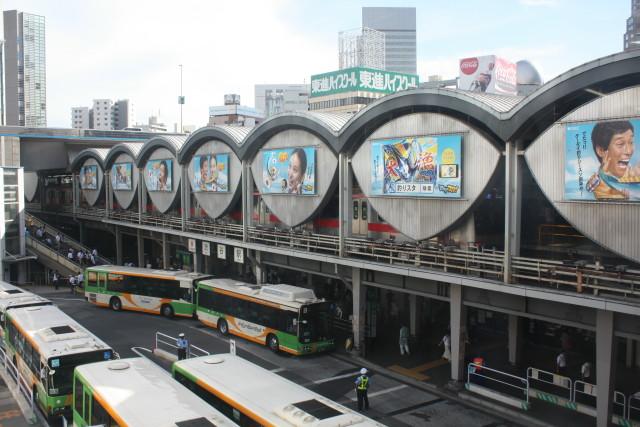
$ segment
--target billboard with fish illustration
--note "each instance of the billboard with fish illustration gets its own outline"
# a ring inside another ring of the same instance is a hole
[[[381,196],[441,197],[448,198],[458,198],[462,196],[461,190],[462,166],[461,151],[462,135],[439,135],[437,136],[415,136],[371,141],[371,167],[372,175],[371,194]]]

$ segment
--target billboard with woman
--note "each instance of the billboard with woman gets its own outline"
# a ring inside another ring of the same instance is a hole
[[[229,154],[224,153],[222,154],[210,154],[194,156],[191,162],[191,166],[193,174],[192,183],[192,187],[195,192],[229,192]]]
[[[281,194],[316,195],[315,170],[315,161],[316,147],[298,147],[296,148],[282,148],[262,151],[263,160],[262,164],[263,170],[261,192],[265,194]]]
[[[145,168],[145,183],[148,191],[172,192],[172,159],[162,159],[154,160],[156,159],[147,161]]]
[[[114,190],[132,190],[132,163],[114,163],[111,169],[111,183]]]
[[[98,186],[97,165],[86,165],[81,167],[79,176],[81,189],[86,190],[97,190]]]

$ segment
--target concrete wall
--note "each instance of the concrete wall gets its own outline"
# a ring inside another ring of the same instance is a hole
[[[462,122],[441,114],[429,113],[415,113],[396,118],[377,129],[360,147],[352,158],[352,165],[354,174],[363,192],[369,199],[371,206],[391,225],[405,235],[416,240],[426,239],[441,232],[454,224],[471,206],[481,194],[496,169],[500,156],[499,151],[484,137]],[[389,196],[371,196],[371,140],[378,139],[411,136],[438,135],[436,134],[462,134],[462,199],[447,199]]]
[[[319,138],[311,133],[301,130],[286,130],[275,135],[265,144],[252,161],[251,169],[257,191],[260,191],[263,170],[262,151],[267,149],[316,146],[316,195],[308,196],[281,194],[265,194],[261,196],[270,210],[285,224],[289,226],[296,226],[308,220],[330,195],[329,191],[337,178],[337,158],[333,151]]]
[[[149,155],[149,160],[172,159],[172,191],[168,192],[148,191],[148,195],[158,211],[162,213],[166,212],[170,208],[178,193],[182,172],[182,167],[178,163],[174,155],[167,148],[157,148]],[[145,175],[145,180],[147,179]]]
[[[92,190],[82,189],[80,190],[84,196],[88,204],[91,206],[95,205],[100,195],[102,189],[104,178],[104,174],[101,167],[98,163],[94,158],[89,158],[83,163],[82,167],[93,165],[97,165],[97,190]]]
[[[191,188],[193,195],[208,215],[213,218],[217,218],[224,214],[230,207],[235,196],[238,195],[241,188],[242,166],[240,161],[236,154],[224,143],[220,141],[210,141],[201,145],[196,151],[194,157],[199,155],[229,153],[229,191],[225,192],[205,192],[197,191],[193,184],[194,180],[194,162],[193,156],[189,161],[188,174]],[[195,171],[196,174],[200,171]]]
[[[566,133],[566,123],[599,121],[604,120],[639,117],[640,108],[640,87],[633,87],[599,98],[575,110],[558,121],[530,145],[525,154],[526,161],[542,191],[562,216],[578,230],[590,239],[619,254],[640,263],[640,220],[640,203],[619,202],[569,201],[564,200]],[[636,129],[636,141],[640,130]],[[640,149],[636,143],[636,150]]]
[[[123,209],[128,209],[135,197],[139,178],[139,171],[133,158],[127,154],[121,154],[115,159],[114,164],[121,163],[132,163],[132,190],[115,190],[113,170],[110,170],[111,176],[111,188],[113,189],[113,193],[117,202]]]

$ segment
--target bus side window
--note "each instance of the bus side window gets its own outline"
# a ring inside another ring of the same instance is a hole
[[[77,378],[75,378],[75,389],[74,387],[75,394],[75,398],[74,407],[79,416],[84,419],[83,403],[83,399],[84,389],[82,382]]]

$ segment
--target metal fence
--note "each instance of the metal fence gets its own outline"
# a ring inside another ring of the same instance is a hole
[[[178,346],[177,345],[177,337],[171,336],[158,331],[155,334],[155,349],[167,351],[166,348],[170,348],[170,353],[177,353]],[[210,355],[210,353],[203,349],[189,343],[187,350],[187,358],[205,356]]]

